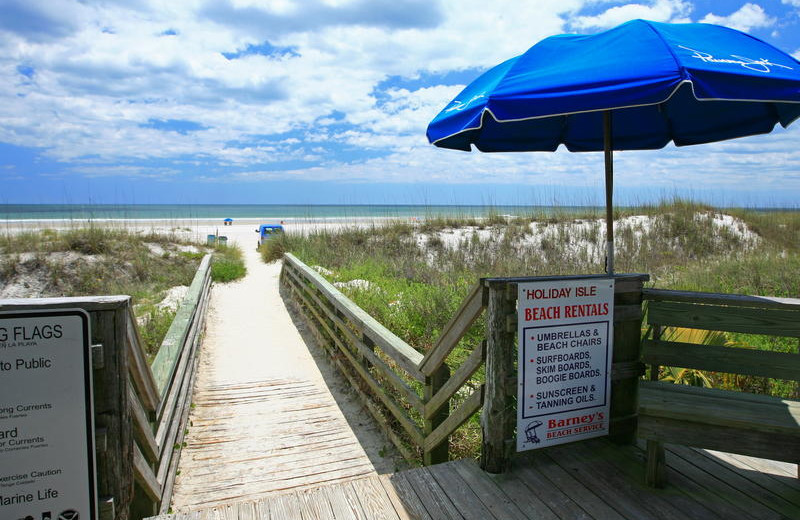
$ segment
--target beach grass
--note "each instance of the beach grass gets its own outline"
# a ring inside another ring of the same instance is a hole
[[[207,247],[187,239],[176,233],[139,232],[116,226],[90,224],[63,230],[44,229],[40,231],[0,234],[0,288],[16,287],[20,289],[16,297],[85,296],[123,294],[131,296],[145,350],[151,358],[155,356],[176,311],[158,305],[172,287],[190,285],[202,258],[208,252],[214,252],[214,265],[212,275],[215,281],[228,281],[244,276],[244,264],[240,250],[234,246]]]

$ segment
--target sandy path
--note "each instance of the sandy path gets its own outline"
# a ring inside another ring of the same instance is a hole
[[[279,293],[280,263],[264,264],[255,250],[256,235],[250,225],[228,227],[219,231],[244,249],[248,275],[238,282],[213,285],[206,334],[202,347],[186,443],[182,451],[172,508],[178,511],[238,500],[257,498],[267,493],[394,471],[394,459],[381,457],[389,443],[382,437],[343,380],[331,367],[319,348],[305,341]]]

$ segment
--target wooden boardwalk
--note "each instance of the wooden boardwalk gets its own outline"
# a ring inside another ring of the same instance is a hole
[[[199,507],[256,497],[289,489],[317,486],[324,483],[355,478],[376,473],[329,393],[309,381],[289,380],[269,380],[207,387],[195,393],[195,408],[187,441],[181,456],[181,478],[173,502],[176,507]]]
[[[254,251],[247,251],[248,277],[241,282],[216,286],[212,290],[207,334],[201,349],[199,367],[171,505],[173,511],[186,511],[244,500],[256,500],[269,494],[314,487],[327,483],[346,481],[393,470],[393,461],[380,456],[380,445],[368,445],[370,423],[359,415],[367,415],[360,406],[352,406],[345,396],[334,397],[329,389],[331,369],[317,365],[278,294],[279,264],[265,265]],[[346,418],[342,409],[350,411]]]
[[[800,519],[800,486],[794,465],[672,446],[667,453],[669,486],[661,491],[644,486],[644,452],[636,446],[620,447],[601,439],[592,441],[561,446],[518,456],[510,473],[503,475],[490,475],[481,471],[473,461],[464,460],[387,475],[375,476],[318,488],[273,495],[260,500],[227,505],[178,515],[157,517],[162,520],[213,520],[412,519],[432,520],[449,519],[501,520],[512,519],[572,520],[657,519]]]

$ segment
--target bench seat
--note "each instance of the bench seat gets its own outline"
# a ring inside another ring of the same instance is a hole
[[[795,463],[800,462],[800,402],[760,395],[652,381],[640,381],[638,436],[649,441],[673,443]]]

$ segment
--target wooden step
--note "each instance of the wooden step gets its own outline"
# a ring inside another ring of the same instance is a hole
[[[211,507],[155,516],[145,520],[298,520],[312,518],[322,520],[361,519],[411,520],[389,480],[390,475],[376,475],[339,483],[285,492],[270,494],[260,499],[222,504]]]

